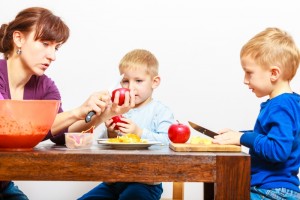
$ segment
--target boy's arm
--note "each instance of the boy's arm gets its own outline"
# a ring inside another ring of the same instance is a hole
[[[285,162],[288,158],[292,150],[293,142],[295,138],[293,131],[297,129],[296,126],[295,119],[293,119],[290,109],[284,106],[280,105],[276,105],[276,109],[269,111],[268,117],[264,116],[258,118],[257,124],[259,124],[260,128],[253,131],[245,131],[244,133],[225,129],[219,132],[220,134],[219,136],[215,136],[213,143],[224,144],[241,144],[251,149],[257,155],[268,161],[273,162]]]
[[[271,162],[285,162],[289,157],[292,151],[293,143],[298,136],[297,132],[299,131],[298,124],[300,123],[296,120],[291,112],[292,109],[284,106],[285,105],[277,105],[276,109],[272,109],[269,113],[268,117],[264,116],[259,119],[259,123],[261,127],[259,134],[257,131],[253,133],[254,136],[251,148],[255,154]]]

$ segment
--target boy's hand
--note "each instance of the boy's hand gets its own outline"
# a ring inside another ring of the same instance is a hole
[[[112,119],[110,119],[106,121],[105,124],[105,125],[107,129],[107,131],[114,131],[114,129],[116,125],[117,124],[114,124]]]
[[[110,119],[105,122],[106,129],[107,127],[107,132],[108,138],[114,138],[118,136],[118,134],[115,130],[115,128],[116,124],[112,122],[114,121],[111,119]]]
[[[240,139],[243,133],[231,130],[232,129],[223,129],[218,132],[220,135],[214,137],[214,139],[212,141],[213,143],[218,144],[227,144],[240,145]]]
[[[132,89],[132,91],[128,92],[125,93],[125,100],[124,104],[120,106],[118,105],[119,101],[118,102],[119,96],[119,92],[116,92],[114,102],[111,102],[106,108],[103,113],[100,117],[102,118],[102,122],[106,121],[114,116],[123,114],[127,112],[132,108],[134,108],[135,104],[135,93]]]
[[[117,125],[119,126],[119,130],[124,134],[131,133],[138,135],[140,138],[142,134],[142,129],[141,129],[131,120],[127,118],[121,118],[122,121],[127,122],[125,123],[118,122]]]
[[[130,92],[126,92],[125,95],[125,97],[124,104],[120,106],[118,105],[119,103],[119,97],[120,93],[118,92],[116,92],[114,100],[112,103],[111,108],[111,112],[113,113],[113,117],[114,116],[126,113],[127,112],[132,108],[134,108],[135,104],[135,91],[131,90]]]

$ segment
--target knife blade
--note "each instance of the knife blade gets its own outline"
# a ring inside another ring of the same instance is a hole
[[[188,121],[188,122],[192,128],[199,132],[200,132],[210,137],[214,138],[214,136],[220,135],[210,130],[196,124],[192,122]]]
[[[110,86],[108,90],[111,95],[112,93],[112,92],[115,88],[116,90],[124,76],[124,74],[123,74],[121,75],[120,75],[111,87]],[[90,122],[92,117],[96,114],[95,111],[89,111],[87,115],[86,116],[85,121],[86,123]]]

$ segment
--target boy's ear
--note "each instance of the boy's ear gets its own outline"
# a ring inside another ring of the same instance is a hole
[[[152,89],[154,89],[158,87],[160,83],[161,79],[160,76],[155,76],[152,81]]]
[[[280,68],[276,66],[272,66],[271,69],[271,77],[270,78],[272,82],[277,81],[281,74],[281,69]]]

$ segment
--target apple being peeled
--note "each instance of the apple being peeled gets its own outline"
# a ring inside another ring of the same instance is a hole
[[[183,124],[179,123],[173,124],[171,125],[168,130],[168,136],[170,140],[174,143],[184,143],[188,141],[190,137],[190,129],[187,125]]]
[[[126,123],[127,125],[127,122],[121,120],[121,118],[125,118],[121,115],[117,115],[117,116],[112,117],[113,123],[115,124],[119,122],[122,123]],[[119,126],[115,125],[114,129],[117,130],[119,130]]]
[[[120,106],[124,104],[125,98],[125,94],[126,92],[130,92],[131,91],[127,88],[117,88],[119,89],[115,89],[112,93],[111,101],[113,102],[115,97],[115,94],[118,90],[119,92],[119,101],[118,105]]]

